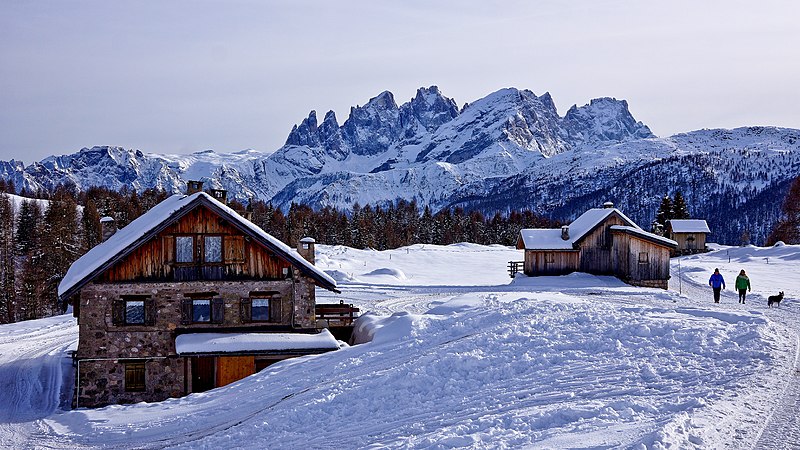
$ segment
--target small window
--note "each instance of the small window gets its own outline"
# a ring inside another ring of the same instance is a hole
[[[547,264],[551,264],[555,263],[555,257],[554,253],[546,253],[545,256],[545,263]]]
[[[252,300],[251,321],[270,321],[270,309],[269,307],[270,299],[264,298],[254,298]]]
[[[639,253],[638,262],[640,264],[645,264],[649,263],[649,253],[647,252],[641,252]]]
[[[117,326],[136,325],[154,325],[156,313],[155,301],[146,295],[125,295],[120,298],[112,300],[112,324]]]
[[[144,362],[125,363],[125,390],[129,392],[140,392],[146,390],[145,381],[145,376],[146,370]]]
[[[142,300],[125,300],[125,324],[145,324],[145,302]]]
[[[211,322],[211,303],[210,299],[192,299],[192,322]]]
[[[192,236],[177,236],[175,241],[176,243],[176,248],[175,261],[178,263],[190,263],[194,261],[194,240]]]
[[[204,236],[204,262],[209,263],[217,263],[222,262],[222,236]]]

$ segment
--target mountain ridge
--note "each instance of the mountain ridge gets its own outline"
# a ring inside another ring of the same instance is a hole
[[[626,101],[602,96],[582,106],[573,105],[561,117],[549,92],[538,96],[528,89],[504,88],[467,104],[461,109],[435,86],[419,88],[410,101],[398,105],[390,91],[383,91],[362,106],[354,106],[341,126],[334,111],[328,111],[320,123],[314,110],[288,133],[286,144],[272,153],[249,151],[222,154],[207,150],[186,155],[164,155],[111,146],[88,147],[70,155],[52,156],[26,166],[18,161],[0,161],[0,178],[13,179],[18,189],[33,190],[67,184],[83,189],[96,184],[119,190],[123,185],[138,190],[157,188],[182,193],[187,179],[204,179],[210,187],[227,189],[240,202],[254,197],[287,208],[292,202],[305,203],[317,208],[327,206],[349,209],[354,203],[385,205],[402,198],[436,210],[457,205],[489,212],[525,208],[566,221],[603,199],[613,200],[644,227],[648,224],[662,196],[681,190],[698,218],[706,216],[705,205],[716,205],[714,198],[732,199],[743,207],[763,193],[800,174],[800,130],[774,127],[746,127],[729,130],[699,130],[663,138],[656,137],[647,126],[633,117]],[[760,218],[750,219],[733,212],[713,211],[739,228],[747,226],[756,241],[762,240],[779,213],[780,202],[778,198]],[[733,241],[735,227],[729,226],[718,241]]]

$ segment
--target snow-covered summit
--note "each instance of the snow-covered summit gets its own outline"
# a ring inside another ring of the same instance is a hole
[[[598,98],[583,106],[572,106],[562,118],[550,93],[538,95],[528,89],[504,88],[469,103],[462,110],[436,86],[420,88],[411,100],[398,105],[390,91],[379,93],[362,106],[354,106],[342,124],[333,111],[328,111],[321,122],[315,110],[291,130],[284,146],[271,153],[249,151],[230,153],[206,151],[183,155],[163,155],[116,147],[94,147],[24,166],[18,161],[0,162],[0,177],[14,180],[17,189],[53,188],[60,183],[85,188],[95,185],[118,189],[126,186],[140,191],[151,187],[182,193],[187,179],[205,180],[207,186],[229,190],[229,197],[244,202],[253,197],[285,208],[293,202],[350,209],[354,203],[386,205],[402,198],[436,210],[459,205],[488,212],[527,209],[568,221],[592,206],[598,196],[612,201],[639,223],[649,223],[662,196],[681,190],[692,208],[704,207],[697,217],[716,217],[708,223],[721,242],[735,242],[745,221],[759,243],[778,214],[777,202],[765,202],[760,196],[779,199],[800,164],[800,130],[769,127],[752,127],[729,130],[701,130],[663,138],[655,137],[647,126],[633,117],[625,100]],[[721,208],[714,199],[737,198],[738,209]]]

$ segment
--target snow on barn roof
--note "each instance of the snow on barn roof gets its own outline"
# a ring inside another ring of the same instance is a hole
[[[520,233],[525,249],[530,250],[573,250],[575,244],[613,213],[617,214],[632,227],[640,228],[619,210],[615,208],[593,208],[585,212],[577,218],[568,226],[569,236],[567,240],[562,239],[562,229],[522,229]]]
[[[201,354],[259,352],[283,352],[297,350],[335,350],[339,348],[337,341],[327,329],[323,329],[320,333],[314,334],[288,333],[193,333],[178,335],[175,340],[177,354]]]
[[[609,228],[613,231],[620,231],[637,236],[641,238],[655,242],[665,246],[676,248],[679,244],[676,241],[645,231],[638,227],[625,226],[619,225],[614,225]]]
[[[699,219],[674,219],[669,221],[672,231],[672,232],[683,233],[710,233],[710,230],[705,220]]]
[[[157,233],[192,209],[196,204],[203,203],[228,219],[236,226],[259,240],[262,244],[271,249],[320,283],[322,287],[336,291],[336,284],[335,280],[306,260],[289,247],[231,209],[204,192],[199,192],[191,195],[174,195],[161,202],[114,234],[107,240],[97,245],[72,264],[59,285],[58,291],[59,297],[65,297],[74,292],[117,261],[119,257],[125,256],[137,248],[149,237]]]

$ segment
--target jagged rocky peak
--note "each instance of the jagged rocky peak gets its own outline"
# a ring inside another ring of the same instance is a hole
[[[322,123],[318,128],[319,143],[324,147],[329,155],[338,160],[343,160],[347,155],[348,149],[342,136],[341,130],[333,110],[327,112]]]
[[[304,145],[312,147],[318,146],[320,142],[317,127],[316,110],[311,110],[307,118],[302,121],[299,126],[295,125],[292,129],[286,141],[286,145],[294,145],[299,146]]]
[[[402,134],[399,109],[392,94],[385,90],[362,107],[357,106],[352,108],[349,117],[342,126],[342,137],[356,155],[375,155],[386,151],[392,143],[397,141]]]
[[[641,122],[635,120],[629,110],[627,101],[606,97],[591,100],[590,104],[579,107],[574,105],[570,108],[564,118],[564,127],[568,130],[573,141],[577,144],[593,144],[613,142],[621,142],[635,139],[655,137],[648,127]]]
[[[440,126],[456,117],[459,113],[458,108],[454,100],[443,95],[437,86],[431,86],[427,88],[419,88],[410,102],[401,106],[401,121],[408,137],[422,130],[417,130],[417,123],[425,131],[432,132]]]

